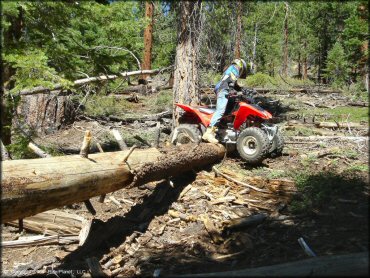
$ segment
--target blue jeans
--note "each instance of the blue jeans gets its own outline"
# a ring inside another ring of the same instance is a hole
[[[216,111],[214,113],[211,119],[209,127],[212,127],[219,123],[220,119],[221,119],[225,112],[228,101],[227,97],[229,93],[228,90],[221,90],[217,95]]]

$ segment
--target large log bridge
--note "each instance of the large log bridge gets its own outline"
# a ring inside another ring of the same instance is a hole
[[[125,163],[129,151],[92,154],[86,158],[76,155],[24,160],[11,160],[2,162],[1,224],[7,222],[31,216],[44,211],[87,200],[92,197],[112,192],[128,186],[136,186],[176,175],[193,169],[215,163],[223,158],[226,149],[221,145],[202,143],[198,145],[171,147],[161,152],[157,149],[153,148],[138,150],[134,150]]]

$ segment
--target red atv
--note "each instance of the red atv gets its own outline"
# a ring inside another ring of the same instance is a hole
[[[276,125],[269,123],[269,120],[273,118],[270,113],[254,103],[253,96],[256,92],[253,90],[244,89],[240,92],[230,93],[227,107],[225,113],[220,122],[216,135],[219,142],[226,145],[228,151],[232,151],[236,148],[240,156],[249,164],[259,164],[268,156],[276,156],[281,155],[284,145],[284,141],[281,133]],[[190,143],[198,143],[210,122],[215,109],[207,106],[195,107],[182,104],[175,104],[186,112],[180,118],[178,127],[174,129],[170,136],[171,143],[176,145]]]

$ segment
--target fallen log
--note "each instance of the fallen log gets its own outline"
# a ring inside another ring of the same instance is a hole
[[[247,227],[254,226],[255,226],[263,222],[267,217],[267,215],[262,213],[260,214],[253,215],[251,216],[234,219],[227,221],[225,221],[223,229],[225,230],[229,230]]]
[[[351,102],[347,103],[348,106],[352,106],[363,107],[369,107],[369,103],[367,102]]]
[[[314,276],[318,277],[329,276],[348,276],[355,277],[362,276],[367,277],[369,274],[369,253],[367,252],[332,256],[319,257],[298,261],[275,265],[253,268],[236,270],[223,272],[205,273],[181,275],[171,275],[171,277],[249,277],[264,276],[273,277],[286,277],[290,276],[295,277],[309,277]]]
[[[171,86],[166,86],[168,85],[162,86],[157,86],[145,85],[141,84],[141,85],[130,86],[126,88],[119,92],[116,92],[113,94],[118,95],[125,94],[136,93],[143,94],[156,93],[162,90],[166,90],[174,88]]]
[[[17,240],[9,241],[2,241],[1,243],[1,247],[23,247],[39,245],[50,244],[68,244],[73,243],[78,241],[78,236],[64,235],[63,236],[55,235],[48,236],[42,235],[36,235],[38,236],[33,236],[21,238]]]
[[[364,136],[290,136],[292,137],[288,137],[293,140],[308,141],[315,141],[319,142],[321,140],[334,140],[353,141],[368,141],[369,139],[368,137]]]
[[[332,122],[316,122],[315,125],[316,127],[323,128],[349,128],[347,127],[354,128],[359,128],[363,127],[366,128],[366,126],[359,123],[347,122],[340,123]]]
[[[74,80],[72,86],[74,87],[79,86],[93,82],[100,81],[104,81],[117,79],[119,77],[124,77],[135,76],[143,74],[156,74],[166,69],[155,69],[153,70],[142,70],[127,72],[122,72],[117,75],[103,75],[95,77],[91,77],[82,79]],[[31,89],[26,89],[19,91],[20,96],[21,95],[29,95],[41,93],[44,93],[57,90],[62,90],[64,85],[60,84],[55,84],[54,86],[50,88],[39,86],[40,87],[35,87]],[[7,95],[10,92],[6,92]]]
[[[37,155],[42,158],[47,157],[51,157],[51,155],[42,150],[42,149],[35,144],[31,142],[28,144],[28,148],[31,150]]]
[[[145,115],[128,117],[124,118],[113,116],[109,116],[109,120],[114,121],[129,123],[137,121],[158,121],[162,118],[168,118],[172,117],[172,111],[165,111],[155,114]]]
[[[87,220],[82,217],[75,214],[65,212],[56,210],[51,210],[49,211],[43,212],[33,216],[23,219],[23,227],[27,230],[34,232],[40,233],[46,235],[79,235],[80,231],[84,224]],[[12,221],[7,223],[8,225],[18,227],[19,224],[18,221]]]
[[[84,201],[92,197],[112,192],[128,186],[139,186],[151,181],[159,180],[191,170],[198,167],[200,168],[218,161],[223,158],[225,151],[223,145],[208,144],[202,143],[197,145],[174,147],[164,150],[164,155],[154,148],[142,150],[134,150],[125,163],[124,161],[129,151],[91,154],[87,159],[77,155],[25,160],[4,161],[2,165],[2,192],[1,201],[2,205],[1,216],[2,223],[24,218],[41,212],[66,205]]]
[[[327,94],[331,94],[335,93],[340,94],[343,92],[339,90],[325,89],[319,89],[299,88],[284,89],[274,88],[253,88],[259,93],[278,92],[300,93],[312,93]]]

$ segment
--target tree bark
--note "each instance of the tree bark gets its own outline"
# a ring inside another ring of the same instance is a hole
[[[153,35],[153,17],[154,5],[152,1],[146,1],[145,4],[145,16],[148,21],[149,19],[149,22],[144,31],[144,49],[143,58],[142,69],[145,70],[150,70],[151,68],[152,47]],[[148,74],[143,74],[142,76],[141,74],[141,79],[146,79],[148,76]]]
[[[243,8],[242,4],[243,4],[241,0],[238,0],[237,3],[237,26],[235,44],[235,49],[234,54],[235,58],[239,59],[241,56],[241,39],[242,21],[242,12],[243,14],[242,8]]]
[[[137,186],[153,181],[165,178],[219,161],[223,158],[225,151],[224,147],[220,145],[202,143],[198,145],[191,145],[166,149],[164,156],[156,149],[134,150],[127,160],[127,165],[124,161],[129,151],[92,154],[87,159],[77,155],[37,159],[5,161],[2,164],[2,174],[1,219],[3,223],[27,217],[48,210],[66,205],[84,201],[92,197],[115,191],[130,185]]]
[[[201,0],[195,1],[182,1],[179,3],[180,7],[180,19],[178,31],[178,43],[176,49],[176,54],[173,91],[174,95],[174,103],[181,103],[193,105],[196,105],[200,103],[200,99],[198,93],[198,71],[197,67],[198,55],[198,46],[197,35],[199,31],[199,18],[200,16]],[[174,112],[173,114],[174,126],[178,126],[179,112],[179,108],[174,105]]]
[[[41,94],[21,96],[17,109],[17,114],[23,116],[15,119],[14,118],[15,124],[26,124],[28,128],[34,131],[38,134],[47,134],[57,130],[66,125],[74,122],[75,118],[75,114],[73,104],[69,96],[61,95],[54,91],[49,94]]]

